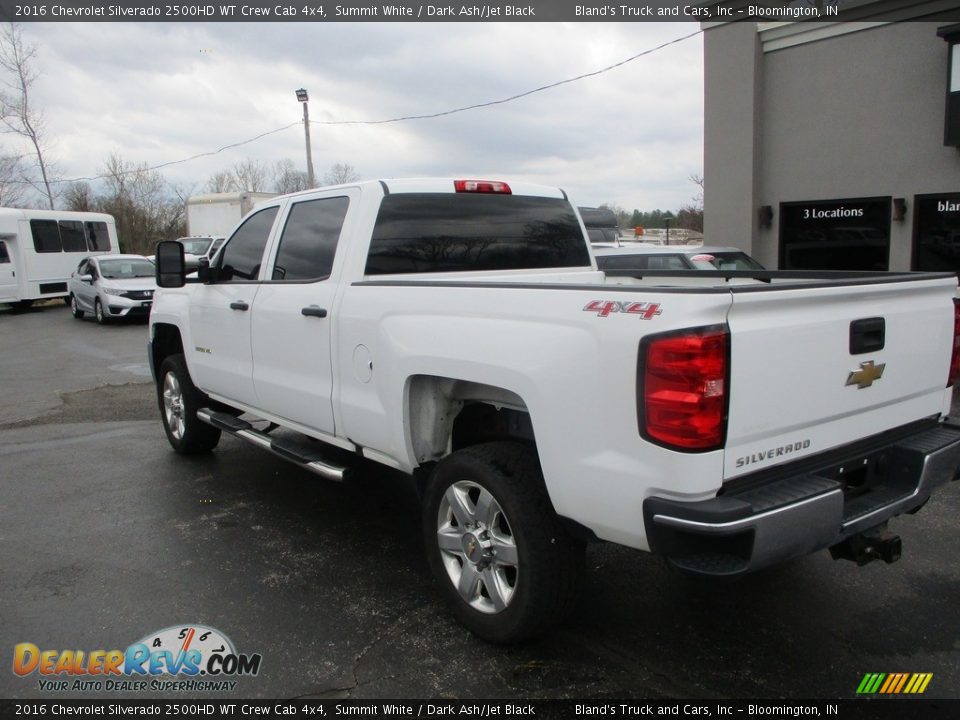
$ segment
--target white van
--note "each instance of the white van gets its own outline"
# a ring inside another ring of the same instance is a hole
[[[119,252],[114,218],[107,214],[82,212],[0,208],[0,303],[11,303],[25,308],[38,299],[67,298],[69,276],[86,256]]]

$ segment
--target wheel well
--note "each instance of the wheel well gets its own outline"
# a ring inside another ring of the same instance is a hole
[[[520,396],[509,390],[479,383],[433,376],[416,376],[410,379],[408,390],[408,424],[411,444],[417,461],[421,464],[435,462],[453,451],[477,444],[499,440],[513,440],[535,445],[533,427],[526,405]]]
[[[151,347],[153,356],[153,368],[158,372],[161,364],[164,359],[172,355],[184,352],[181,337],[179,330],[176,326],[167,324],[156,324],[153,330],[153,338]]]

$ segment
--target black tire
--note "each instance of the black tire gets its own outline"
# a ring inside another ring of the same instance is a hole
[[[29,310],[32,306],[34,302],[31,298],[26,300],[20,300],[13,303],[12,304],[13,311],[16,313],[25,312]]]
[[[68,307],[72,307],[71,300],[72,300],[72,296],[62,297],[64,304]]]
[[[103,307],[98,297],[95,301],[94,312],[95,319],[98,324],[103,325],[107,323],[108,319],[103,310]]]
[[[512,643],[534,636],[568,616],[576,605],[582,584],[585,561],[584,544],[568,535],[561,526],[548,497],[535,451],[516,442],[493,442],[458,450],[439,463],[431,474],[424,496],[423,530],[429,565],[456,617],[475,634],[494,643]],[[460,524],[447,492],[465,499],[458,511],[469,511],[472,501],[475,522]],[[481,501],[482,491],[488,492],[493,502]],[[447,545],[447,551],[440,548],[441,541]]]
[[[69,306],[70,306],[73,317],[77,319],[82,319],[84,316],[84,311],[80,309],[75,296],[71,294],[67,300]]]
[[[176,452],[187,455],[198,454],[210,451],[218,444],[221,436],[221,430],[206,424],[197,417],[196,412],[203,405],[205,397],[192,383],[183,354],[170,355],[162,361],[158,375],[157,388],[158,403],[164,428],[169,442]]]

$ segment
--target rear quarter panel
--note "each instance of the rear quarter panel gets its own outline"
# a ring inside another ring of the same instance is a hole
[[[729,292],[661,292],[655,289],[612,289],[601,284],[581,290],[544,285],[524,287],[425,286],[412,282],[389,286],[357,284],[347,289],[340,308],[334,349],[340,381],[335,406],[339,435],[388,455],[397,467],[409,471],[417,467],[405,414],[406,389],[412,376],[425,375],[471,381],[506,389],[520,396],[529,410],[548,490],[557,512],[590,527],[601,538],[645,549],[641,502],[650,494],[694,500],[715,495],[722,473],[722,451],[698,454],[678,453],[646,443],[639,435],[636,398],[638,346],[644,334],[725,322],[730,299]],[[604,316],[583,309],[594,299],[660,303],[662,313],[648,320],[619,312]],[[371,379],[363,383],[354,365],[358,346],[366,347],[374,367]],[[588,274],[596,282],[600,275]]]

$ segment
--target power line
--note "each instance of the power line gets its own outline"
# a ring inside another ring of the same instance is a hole
[[[165,162],[152,166],[118,173],[118,175],[126,175],[140,172],[157,170],[162,168],[184,163],[197,159],[218,154],[226,150],[252,143],[264,137],[281,132],[295,126],[300,125],[302,121],[298,121],[285,126],[265,132],[246,140],[226,145],[214,151],[202,152],[186,158]],[[50,182],[63,183],[86,181],[90,181],[112,177],[113,173],[90,177],[82,177],[66,180],[57,180]]]
[[[418,120],[439,118],[469,111],[504,104],[555,88],[604,74],[646,56],[699,35],[703,31],[699,30],[668,41],[600,69],[558,81],[503,98],[465,106],[429,114],[404,116],[377,120],[350,120],[326,121],[310,120],[311,124],[328,126],[347,125],[378,125]],[[199,153],[186,158],[165,162],[145,168],[119,173],[123,175],[156,170],[171,166],[186,163],[204,157],[213,156],[225,151],[252,143],[263,138],[289,129],[303,123],[298,121],[273,130],[267,131],[248,139],[226,145],[216,150]],[[96,176],[50,181],[57,184],[104,179],[112,176],[108,174]]]
[[[504,98],[466,106],[430,114],[405,116],[401,117],[381,120],[311,121],[311,124],[328,125],[372,125],[393,123],[405,121],[437,118],[482,108],[508,103],[538,93],[588,78],[600,75],[627,64],[637,59],[651,54],[700,34],[701,29],[687,35],[669,41],[639,53],[621,61],[592,72],[586,73],[542,86]]]

